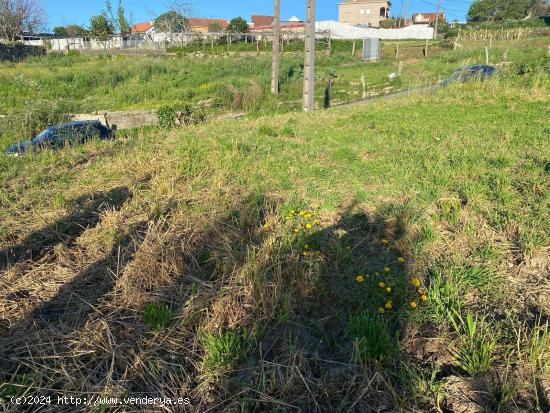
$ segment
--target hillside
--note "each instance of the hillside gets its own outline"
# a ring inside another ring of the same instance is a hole
[[[44,406],[41,411],[139,411],[144,406],[112,406],[100,397],[189,397],[190,403],[173,411],[278,412],[384,412],[388,411],[501,412],[548,411],[550,394],[550,158],[550,82],[544,48],[537,48],[529,70],[479,83],[458,84],[431,94],[375,101],[365,105],[304,114],[296,112],[264,114],[171,130],[147,128],[125,132],[118,140],[0,159],[0,407],[25,412],[25,406],[9,406],[9,397],[19,395],[89,397],[98,406]]]

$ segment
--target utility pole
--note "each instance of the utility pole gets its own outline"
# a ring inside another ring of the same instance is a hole
[[[400,27],[404,25],[403,22],[403,0],[401,0],[400,7],[400,13],[399,11],[400,15],[399,24]]]
[[[305,34],[305,51],[304,74],[303,106],[304,112],[312,112],[314,108],[314,91],[315,55],[315,0],[307,0]]]
[[[279,94],[279,75],[280,53],[280,0],[274,0],[274,12],[273,31],[272,54],[272,77],[271,90],[273,94]]]
[[[438,33],[439,19],[440,1],[441,0],[437,0],[436,7],[436,17],[434,35],[434,39],[438,40],[437,39]]]
[[[405,19],[408,19],[409,11],[409,0],[406,0],[405,3]]]

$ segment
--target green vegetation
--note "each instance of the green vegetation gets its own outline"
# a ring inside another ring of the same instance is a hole
[[[20,122],[29,130],[75,109],[162,107],[167,127],[174,115],[210,98],[209,111],[247,110],[244,118],[215,120],[182,128],[154,127],[119,132],[116,140],[0,158],[0,359],[0,398],[24,388],[28,395],[83,393],[174,395],[184,389],[194,406],[215,411],[460,411],[479,410],[544,412],[550,371],[550,335],[548,329],[548,268],[550,190],[549,61],[544,37],[494,42],[491,59],[502,64],[499,75],[484,82],[458,83],[431,93],[376,100],[364,105],[298,113],[302,74],[299,55],[284,56],[280,97],[269,96],[269,56],[199,59],[188,57],[153,58],[53,56],[0,66],[1,109],[7,116],[0,145],[6,146]],[[335,75],[334,95],[343,102],[362,96],[361,75],[375,85],[398,67],[393,43],[386,43],[382,62],[366,66],[352,58],[350,43],[334,43],[332,56],[318,54],[318,105],[322,104],[324,84]],[[484,57],[484,43],[473,42],[456,51],[437,45],[425,60],[418,42],[401,42],[404,73],[395,89],[426,83]]]
[[[546,16],[550,8],[548,4],[548,0],[519,0],[507,2],[500,2],[497,0],[475,0],[470,7],[467,16],[468,22],[502,21],[500,20],[521,20],[527,17],[540,16]]]
[[[172,317],[172,313],[170,307],[167,305],[162,305],[155,303],[150,303],[144,308],[143,318],[144,324],[148,326],[154,330],[161,330],[167,327],[171,321]]]

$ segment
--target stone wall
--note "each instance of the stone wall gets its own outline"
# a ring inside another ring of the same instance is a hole
[[[46,50],[44,47],[23,45],[24,44],[4,44],[0,43],[0,61],[7,60],[17,62],[21,61],[31,56],[42,56],[46,54]]]

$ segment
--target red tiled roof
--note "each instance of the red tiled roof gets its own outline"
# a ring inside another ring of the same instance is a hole
[[[147,22],[145,23],[138,23],[134,25],[131,29],[132,34],[133,33],[146,32],[152,28],[153,26],[151,23]]]
[[[290,29],[303,28],[305,27],[305,23],[294,23],[292,24],[281,24],[281,27],[280,25],[282,31]],[[273,25],[268,25],[264,26],[255,26],[249,30],[253,31],[268,30],[273,30]]]
[[[256,26],[268,26],[272,25],[274,20],[274,16],[256,15],[252,15],[251,18],[252,23]]]
[[[220,25],[222,29],[226,29],[228,25],[228,24],[227,20],[223,19],[200,18],[189,18],[188,21],[189,25],[191,28],[196,27],[207,27],[211,25],[216,23]]]

